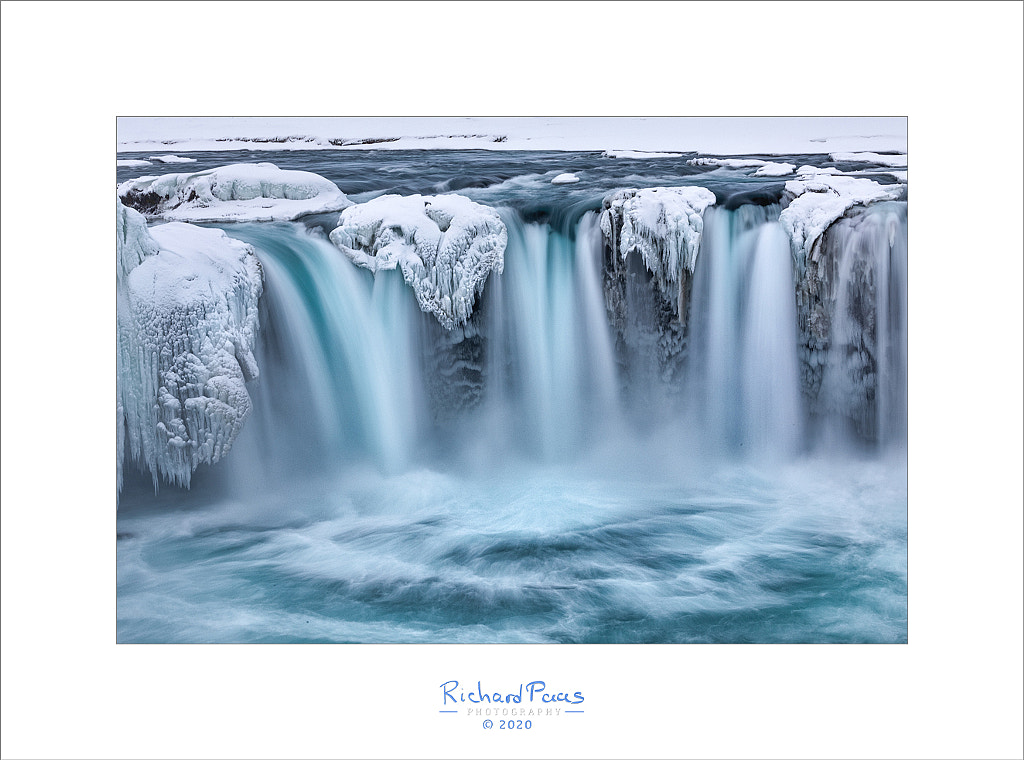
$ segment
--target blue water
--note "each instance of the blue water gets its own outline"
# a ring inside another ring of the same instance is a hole
[[[724,198],[762,194],[761,206],[781,191],[782,182],[668,160],[606,159],[598,153],[349,152],[195,153],[196,163],[118,170],[118,178],[207,168],[237,161],[268,161],[329,176],[356,202],[382,194],[457,192],[501,209],[511,234],[503,275],[490,278],[480,305],[480,328],[490,340],[479,363],[483,394],[473,409],[445,417],[428,398],[438,359],[451,350],[395,271],[372,276],[340,255],[315,228],[331,227],[336,214],[292,224],[224,225],[225,232],[254,245],[267,277],[261,306],[260,379],[251,389],[256,410],[225,461],[196,471],[191,492],[165,487],[154,495],[148,476],[128,474],[117,517],[117,637],[119,642],[194,642],[890,643],[907,641],[907,471],[904,439],[879,448],[854,441],[788,441],[782,458],[715,428],[756,424],[766,412],[743,395],[744,383],[697,382],[693,371],[669,380],[622,365],[647,349],[623,353],[601,321],[600,247],[593,249],[594,208],[614,188],[701,183]],[[723,305],[733,323],[693,327],[731,366],[746,367],[756,389],[772,381],[771,363],[757,364],[753,305]],[[778,296],[736,282],[706,287],[774,313]],[[579,173],[579,185],[552,186],[549,179],[565,170]],[[828,166],[826,155],[772,158]],[[753,216],[771,226],[774,206]],[[802,430],[807,409],[795,412]]]
[[[144,642],[519,642],[634,643],[905,642],[907,638],[907,541],[905,472],[897,463],[881,461],[831,462],[810,460],[770,472],[737,466],[697,467],[691,472],[606,475],[524,465],[510,472],[474,477],[419,468],[390,478],[372,470],[355,470],[242,500],[226,498],[205,505],[156,510],[122,510],[118,520],[118,640]]]

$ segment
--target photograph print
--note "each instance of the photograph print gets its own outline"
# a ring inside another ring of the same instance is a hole
[[[116,163],[116,634],[118,643],[907,643],[907,406],[908,173],[906,118],[541,118],[222,118],[119,117]]]

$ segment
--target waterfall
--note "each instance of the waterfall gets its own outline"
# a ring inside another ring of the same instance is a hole
[[[723,451],[745,450],[760,457],[793,454],[801,444],[804,410],[800,401],[794,280],[788,237],[778,223],[778,207],[743,206],[736,210],[710,209],[706,212],[704,236],[695,271],[689,326],[689,352],[686,377],[687,414],[711,446]]]
[[[253,394],[256,412],[237,443],[228,468],[237,482],[254,484],[299,471],[334,471],[342,462],[369,461],[391,473],[474,449],[490,464],[511,452],[549,462],[565,462],[609,439],[626,445],[650,425],[676,430],[708,455],[787,459],[808,448],[807,420],[815,418],[820,438],[832,442],[858,437],[884,445],[904,443],[906,436],[906,206],[881,203],[832,227],[823,249],[831,294],[831,339],[817,396],[802,387],[798,303],[788,237],[778,221],[778,206],[709,207],[689,294],[682,293],[683,315],[666,310],[636,254],[626,256],[621,301],[609,301],[607,262],[597,213],[584,211],[563,217],[558,225],[526,221],[512,208],[500,212],[509,234],[503,273],[492,273],[471,321],[449,332],[421,310],[399,270],[366,271],[354,264],[327,241],[296,223],[231,226],[230,234],[253,245],[266,273],[258,359],[262,372]],[[683,369],[673,375],[674,355]]]
[[[245,451],[234,458],[244,470],[243,479],[258,479],[260,473],[312,467],[330,468],[347,459],[369,457],[389,471],[407,465],[421,426],[418,404],[420,383],[415,351],[416,305],[397,270],[372,274],[355,266],[330,243],[293,224],[231,227],[231,234],[253,245],[265,271],[264,330],[257,359],[264,370],[255,393],[258,423],[238,441]]]
[[[509,413],[501,421],[516,447],[548,458],[566,456],[603,420],[611,418],[616,412],[619,380],[601,290],[601,240],[596,213],[585,214],[571,234],[566,230],[554,230],[546,224],[525,223],[511,211],[502,216],[510,232],[503,273],[488,284],[489,379],[488,393],[491,403]],[[500,437],[504,431],[491,431]]]
[[[852,438],[861,438],[883,447],[905,444],[907,431],[907,258],[906,204],[886,203],[876,205],[853,217],[841,220],[828,231],[825,243],[827,254],[835,258],[834,305],[831,323],[831,342],[828,349],[820,396],[825,428],[823,438],[831,444]]]

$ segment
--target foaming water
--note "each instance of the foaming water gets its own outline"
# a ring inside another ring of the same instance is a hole
[[[475,477],[420,469],[390,476],[359,468],[241,503],[227,500],[201,510],[121,516],[118,573],[118,637],[120,641],[527,642],[897,642],[906,640],[906,562],[905,481],[900,467],[878,462],[855,465],[809,461],[768,472],[728,464],[650,476],[526,465]]]

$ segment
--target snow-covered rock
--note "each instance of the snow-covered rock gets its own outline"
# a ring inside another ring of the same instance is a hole
[[[767,162],[755,171],[753,176],[760,177],[769,177],[786,176],[795,172],[797,166],[789,163]]]
[[[551,181],[552,184],[569,184],[576,183],[580,181],[578,176],[572,173],[563,173],[554,177]]]
[[[355,263],[373,272],[400,267],[406,282],[414,291],[421,310],[433,314],[441,325],[450,330],[465,325],[472,314],[476,298],[482,292],[489,273],[503,271],[507,231],[496,211],[459,195],[413,196],[386,195],[344,210],[339,219],[339,226],[329,234],[331,241]]]
[[[147,230],[143,216],[117,202],[117,472],[120,491],[125,456],[151,472],[155,488],[161,479],[187,488],[193,471],[202,463],[214,464],[226,455],[253,407],[245,383],[259,375],[253,351],[258,328],[258,301],[262,293],[262,269],[250,246],[226,236],[225,232],[174,222]]]
[[[152,165],[152,162],[144,159],[120,159],[116,161],[116,167],[127,168],[135,168]]]
[[[197,159],[169,154],[167,155],[154,155],[149,157],[150,161],[154,161],[162,163],[189,163],[196,162]]]
[[[813,176],[821,174],[826,175],[840,175],[845,173],[835,167],[817,167],[810,165],[803,165],[796,170],[797,180],[804,177]]]
[[[280,169],[271,163],[252,164],[236,164],[193,173],[173,173],[157,177],[148,176],[127,181],[118,186],[118,194],[124,204],[151,216],[177,221],[201,222],[210,221],[287,221],[309,214],[338,211],[352,204],[331,180],[310,172]]]
[[[786,206],[781,213],[780,220],[790,237],[797,272],[802,273],[806,262],[812,257],[826,229],[854,206],[865,206],[880,201],[901,199],[905,192],[905,185],[882,185],[869,179],[838,175],[820,174],[788,181],[785,186],[783,201]]]
[[[677,315],[682,319],[684,315],[684,279],[693,273],[703,230],[703,214],[706,208],[716,202],[715,194],[702,186],[620,190],[604,200],[600,222],[602,231],[615,259],[624,261],[630,253],[638,253],[664,295],[677,302]]]
[[[837,162],[850,162],[855,163],[859,162],[875,164],[894,167],[907,167],[907,154],[882,154],[870,152],[835,152],[830,154],[831,160]]]

